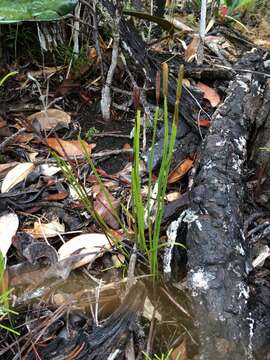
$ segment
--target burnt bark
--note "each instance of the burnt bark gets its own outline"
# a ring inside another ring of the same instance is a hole
[[[237,76],[230,84],[227,97],[224,102],[217,110],[214,115],[209,133],[204,142],[197,168],[193,190],[190,195],[190,207],[188,217],[189,226],[187,236],[189,270],[188,275],[188,283],[193,295],[192,300],[195,317],[198,322],[198,331],[200,342],[200,358],[209,360],[214,359],[247,359],[252,358],[252,339],[254,327],[250,333],[251,324],[255,321],[248,312],[249,289],[247,285],[247,278],[250,268],[249,253],[243,230],[245,190],[245,165],[248,139],[253,128],[254,114],[254,107],[250,106],[250,100],[257,100],[257,106],[262,100],[263,94],[262,90],[265,86],[266,78],[251,72],[257,69],[257,65],[262,63],[262,53],[256,51],[248,53],[235,67],[250,69],[251,73],[243,73]]]
[[[148,53],[147,46],[137,31],[132,23],[128,21],[122,15],[119,25],[121,49],[125,55],[127,63],[136,65],[136,71],[139,70],[150,86],[155,87],[156,73],[161,70],[159,63]],[[196,122],[198,118],[199,108],[195,97],[190,96],[190,92],[183,88],[181,102],[181,115],[189,125],[191,125],[198,132],[198,128]],[[101,11],[107,14],[111,19],[115,17],[115,13],[116,9],[113,1],[107,0],[101,0],[100,3],[102,6]],[[170,83],[168,99],[168,105],[173,109],[175,101],[176,77],[170,75]]]

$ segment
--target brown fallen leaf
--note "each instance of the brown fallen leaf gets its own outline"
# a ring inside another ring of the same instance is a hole
[[[4,120],[3,119],[0,115],[0,129],[6,127],[7,126],[7,122]]]
[[[116,230],[119,229],[120,225],[116,219],[114,215],[118,213],[118,208],[120,203],[120,199],[115,199],[107,190],[107,194],[111,203],[112,207],[112,209],[104,193],[104,191],[100,191],[102,192],[99,192],[93,205],[94,205],[94,209],[105,222],[112,228]]]
[[[221,101],[221,99],[219,95],[216,90],[201,82],[198,82],[196,86],[204,93],[204,98],[208,100],[210,103],[212,107],[216,107]]]
[[[180,196],[182,196],[180,192],[172,192],[170,193],[165,196],[165,200],[169,202],[175,201],[176,200],[180,198],[182,197]]]
[[[44,200],[51,201],[58,201],[63,200],[69,196],[69,192],[65,191],[60,191],[62,192],[59,192],[55,194],[51,194],[44,198]]]
[[[205,127],[209,127],[210,125],[210,121],[207,119],[199,119],[197,122],[198,126]]]
[[[27,121],[31,124],[36,121],[38,122],[40,130],[49,130],[55,128],[56,126],[61,128],[65,127],[68,128],[70,123],[71,119],[70,115],[65,112],[61,110],[55,109],[48,109],[47,111],[43,111],[37,112],[27,117]]]
[[[185,51],[184,57],[185,61],[189,63],[193,61],[197,56],[197,52],[200,44],[200,40],[199,36],[195,35],[192,40],[190,44],[188,45],[186,50]]]
[[[95,146],[95,144],[89,144],[83,140],[79,141],[80,140],[65,140],[54,138],[48,138],[47,141],[48,146],[50,147],[57,152],[60,156],[65,157],[66,155],[69,157],[84,156],[85,152],[81,144],[81,142],[83,143],[85,148],[89,155],[90,153],[91,155],[91,151]]]
[[[173,169],[168,178],[168,183],[171,184],[179,180],[180,179],[192,168],[193,164],[193,160],[189,158],[186,159],[182,161]]]
[[[169,357],[169,360],[186,360],[188,359],[187,354],[186,344],[186,340],[184,340],[180,345],[173,350]]]
[[[43,237],[49,238],[57,236],[57,235],[65,232],[65,225],[60,223],[58,219],[54,219],[49,223],[42,223],[38,221],[34,223],[34,228],[26,231],[31,234],[34,238],[45,238]]]

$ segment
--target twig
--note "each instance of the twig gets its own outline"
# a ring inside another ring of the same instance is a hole
[[[110,119],[111,99],[111,93],[110,86],[111,86],[115,70],[117,66],[117,62],[119,50],[119,44],[120,38],[119,25],[121,17],[120,16],[119,10],[116,6],[115,16],[114,27],[113,40],[114,38],[111,63],[107,76],[106,81],[103,87],[102,92],[101,105],[101,109],[103,117],[106,121]]]
[[[200,37],[200,41],[197,53],[197,59],[198,65],[202,64],[203,63],[204,55],[204,44],[205,38],[206,20],[207,2],[207,0],[202,0],[201,3],[200,25],[200,29],[199,33]]]
[[[5,146],[7,146],[7,144],[13,141],[17,136],[26,131],[26,128],[22,128],[20,129],[15,133],[5,139],[0,145],[0,153],[4,151]]]

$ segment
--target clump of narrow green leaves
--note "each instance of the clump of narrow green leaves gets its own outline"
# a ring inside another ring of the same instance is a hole
[[[180,66],[179,71],[176,94],[175,107],[171,129],[169,133],[168,98],[169,74],[168,66],[165,62],[163,65],[163,99],[164,142],[163,154],[157,184],[157,205],[154,225],[151,224],[150,203],[153,191],[151,182],[152,180],[152,174],[154,147],[156,136],[157,124],[159,116],[158,93],[157,100],[157,104],[154,119],[152,143],[149,163],[148,194],[146,207],[147,215],[148,239],[147,242],[145,232],[146,228],[144,218],[145,209],[141,193],[141,185],[139,169],[140,155],[140,148],[139,144],[140,138],[140,126],[141,116],[140,111],[138,108],[135,126],[133,147],[134,155],[134,162],[132,172],[132,197],[133,213],[135,220],[135,231],[138,247],[147,254],[149,261],[151,272],[154,277],[158,274],[158,254],[161,224],[164,210],[164,198],[167,187],[167,183],[176,137],[179,118],[179,106],[182,92],[183,70],[183,66]],[[157,94],[160,88],[159,81],[157,82]]]
[[[175,105],[171,128],[169,132],[168,97],[169,75],[168,65],[164,62],[163,67],[163,103],[164,141],[163,155],[157,182],[157,189],[155,222],[152,225],[151,216],[151,203],[153,191],[152,186],[152,176],[154,149],[154,145],[156,140],[157,126],[160,113],[159,103],[160,93],[160,74],[157,75],[156,94],[157,104],[154,116],[153,132],[151,146],[149,165],[148,188],[148,193],[146,205],[142,196],[142,191],[140,175],[140,151],[141,119],[141,112],[139,108],[139,95],[138,91],[134,91],[134,102],[136,110],[136,118],[134,131],[133,152],[132,185],[132,214],[130,214],[126,208],[122,207],[126,214],[133,219],[133,223],[136,241],[138,248],[148,257],[151,274],[156,278],[158,274],[158,250],[160,247],[160,239],[161,225],[164,209],[164,201],[170,167],[176,138],[179,115],[179,108],[182,90],[182,83],[184,70],[182,65],[179,69]],[[66,161],[53,152],[53,155],[68,181],[74,189],[82,202],[85,208],[99,225],[106,235],[110,236],[110,229],[101,217],[95,211],[85,189],[80,182],[72,166]],[[95,176],[100,186],[101,190],[104,194],[114,217],[128,237],[128,232],[123,223],[114,209],[107,190],[102,182],[93,162],[87,151],[83,142],[80,141],[85,153],[85,159]],[[145,221],[145,212],[146,214],[146,224]],[[118,248],[121,244],[117,244]]]
[[[0,292],[0,328],[5,330],[11,332],[16,335],[20,335],[20,333],[15,330],[11,327],[5,325],[1,323],[1,320],[6,318],[9,315],[17,315],[17,313],[9,308],[9,301],[10,295],[13,289],[8,289],[10,290],[3,291],[3,284],[5,268],[5,259],[0,250],[0,288],[2,292]]]

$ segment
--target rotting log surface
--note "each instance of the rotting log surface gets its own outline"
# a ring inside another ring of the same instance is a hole
[[[250,320],[247,314],[247,304],[249,296],[249,290],[246,284],[249,259],[247,247],[243,233],[243,206],[245,189],[244,178],[244,163],[246,159],[247,143],[251,129],[251,112],[246,103],[250,97],[260,95],[262,87],[257,76],[245,73],[236,77],[230,84],[227,98],[214,114],[212,124],[203,146],[193,189],[190,195],[190,216],[187,237],[189,271],[188,276],[188,283],[193,295],[192,299],[195,318],[198,324],[198,334],[200,341],[200,358],[208,360],[229,359],[252,359],[251,346]],[[255,64],[263,61],[260,53],[252,52],[247,54],[242,61],[245,69],[256,70]]]

